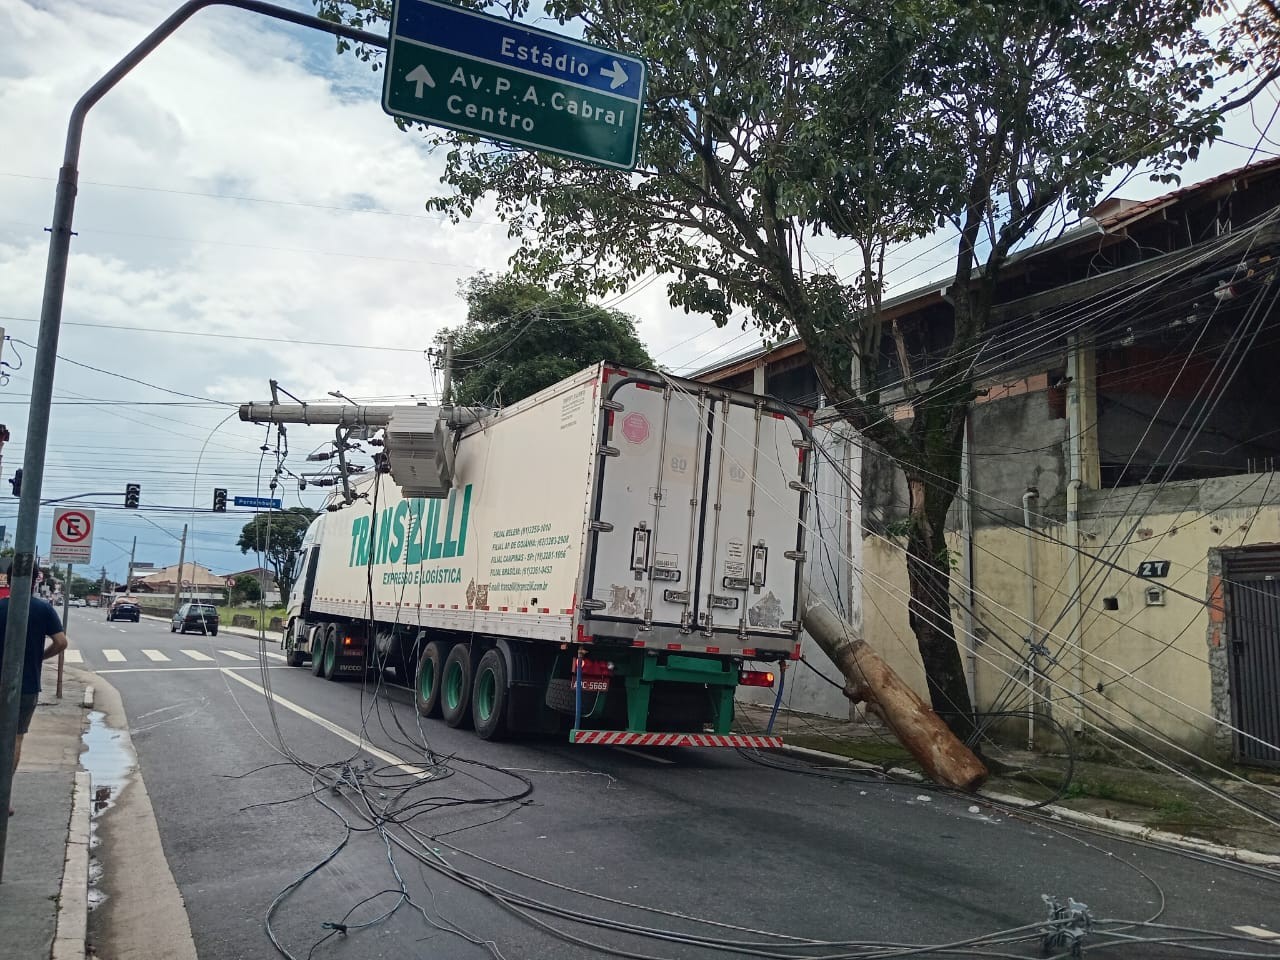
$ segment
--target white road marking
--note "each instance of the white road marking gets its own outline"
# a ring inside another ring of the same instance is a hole
[[[141,651],[151,662],[169,662],[170,658],[161,651],[153,649],[144,649]]]
[[[105,659],[109,662],[125,662],[126,658],[119,649],[104,649],[102,652]]]
[[[215,658],[196,650],[190,649],[183,649],[181,652],[188,657],[194,660],[198,661],[213,662]]]
[[[78,650],[68,649],[65,653],[65,662],[72,664],[83,664],[84,662],[82,653]]]
[[[288,659],[283,655],[274,653],[267,651],[262,651],[263,655],[269,658],[280,661],[285,661]]]
[[[619,746],[614,746],[612,749],[617,752],[621,752],[659,764],[666,764],[670,765],[676,763],[673,760],[666,758]]]
[[[344,740],[356,746],[365,752],[383,761],[403,772],[416,775],[427,773],[423,768],[404,763],[402,758],[373,746],[364,738],[276,694],[272,694],[271,698],[274,704],[285,708],[313,722]],[[268,693],[264,688],[240,675],[233,673],[227,668],[223,668],[224,674],[264,696]]]
[[[217,652],[236,660],[247,661],[252,661],[258,659],[255,657],[235,651],[220,649]]]
[[[114,668],[100,669],[94,672],[101,674],[114,674],[148,672],[187,672],[229,670],[250,670],[259,669],[255,667],[230,667],[208,666],[198,666],[194,667],[156,667],[134,668]]]
[[[1260,939],[1273,940],[1280,939],[1280,932],[1254,926],[1246,925],[1237,925],[1232,928],[1251,937]]]

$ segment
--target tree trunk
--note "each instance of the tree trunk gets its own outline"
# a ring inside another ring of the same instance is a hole
[[[974,728],[973,711],[953,623],[950,602],[950,558],[945,539],[945,516],[955,495],[932,477],[925,479],[908,472],[912,521],[907,544],[907,568],[910,597],[908,607],[910,627],[916,638],[927,680],[930,702],[961,740],[967,740]]]

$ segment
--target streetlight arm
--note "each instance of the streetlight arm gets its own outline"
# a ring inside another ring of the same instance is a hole
[[[6,805],[11,795],[14,746],[29,610],[54,377],[78,179],[78,162],[85,120],[90,109],[169,36],[198,11],[213,6],[228,6],[385,49],[389,39],[259,0],[191,0],[180,7],[85,92],[72,109],[56,189],[29,408],[22,491],[15,540],[7,623],[3,640],[5,654],[0,672],[0,806]],[[0,880],[3,876],[8,818],[0,815]]]

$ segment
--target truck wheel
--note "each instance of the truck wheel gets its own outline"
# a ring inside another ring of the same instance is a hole
[[[471,720],[470,701],[472,682],[472,672],[469,649],[467,643],[457,643],[451,649],[445,661],[441,684],[441,708],[443,717],[448,726],[455,728],[468,726]]]
[[[286,641],[286,664],[291,667],[302,667],[305,658],[303,652],[298,650],[299,634],[305,632],[306,627],[305,623],[295,620],[290,625]]]
[[[327,628],[319,625],[315,630],[311,653],[311,671],[313,675],[318,677],[322,675],[324,656],[327,635]]]
[[[342,632],[337,624],[330,624],[325,632],[325,641],[324,654],[322,660],[322,675],[326,680],[333,681],[339,679],[339,653]]]
[[[418,712],[422,717],[437,718],[441,715],[441,688],[446,656],[446,645],[439,640],[427,643],[419,660],[415,682],[415,700]]]
[[[509,701],[509,691],[506,664],[499,650],[493,647],[483,655],[476,669],[471,698],[472,702],[472,714],[475,730],[482,739],[489,740],[502,739],[509,731],[506,723]]]

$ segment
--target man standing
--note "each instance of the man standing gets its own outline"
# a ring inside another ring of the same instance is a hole
[[[19,720],[14,750],[14,771],[18,765],[23,739],[28,730],[36,708],[41,687],[41,670],[43,661],[55,657],[67,647],[68,643],[63,625],[54,607],[46,601],[34,595],[34,582],[40,572],[36,566],[33,570],[33,594],[30,604],[20,701]],[[0,599],[0,638],[3,638],[7,623],[9,598]],[[0,642],[0,663],[3,662],[3,644]],[[14,811],[11,807],[8,814],[13,815]],[[46,648],[46,637],[50,642]]]

